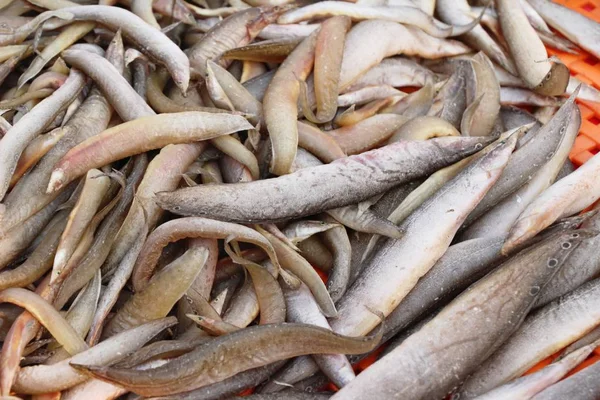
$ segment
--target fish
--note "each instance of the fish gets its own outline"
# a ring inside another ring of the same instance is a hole
[[[442,398],[480,367],[481,363],[515,331],[522,322],[540,290],[556,272],[584,237],[589,237],[589,232],[570,231],[557,234],[509,259],[494,271],[475,283],[445,307],[419,330],[407,338],[398,346],[334,395],[332,399],[354,399],[370,393],[378,398],[392,398],[400,396],[413,399]],[[466,319],[472,323],[465,324]]]
[[[179,214],[190,215],[198,214],[218,219],[243,222],[272,222],[293,217],[298,217],[359,202],[401,183],[417,178],[451,163],[478,150],[490,141],[486,138],[437,138],[426,142],[399,142],[368,152],[335,161],[329,164],[308,168],[276,178],[234,185],[214,185],[180,189],[172,193],[157,193],[157,202],[161,207]],[[407,171],[404,158],[419,160],[419,168],[413,162]],[[261,193],[260,201],[253,199],[250,193]],[[235,207],[231,204],[227,209],[223,201],[235,202]],[[319,184],[327,190],[316,190]],[[350,186],[354,187],[351,193],[347,191]],[[214,201],[214,206],[206,201],[210,200]],[[265,203],[258,207],[257,201]],[[379,173],[382,179],[376,179]],[[360,186],[354,182],[363,182]],[[293,188],[286,191],[285,187]]]
[[[573,291],[539,309],[527,317],[519,329],[464,382],[457,392],[462,398],[473,398],[509,381],[518,377],[538,362],[571,343],[577,340],[596,327],[600,322],[595,310],[599,292],[600,282],[596,279],[585,284]]]

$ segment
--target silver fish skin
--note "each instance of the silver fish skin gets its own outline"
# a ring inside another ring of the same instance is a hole
[[[593,352],[598,343],[593,343],[577,350],[566,357],[549,365],[541,370],[514,380],[491,391],[475,399],[480,400],[501,400],[505,399],[518,400],[529,400],[538,393],[562,379],[565,375],[582,362]],[[580,397],[572,397],[577,399]]]
[[[492,238],[473,239],[450,246],[446,252],[437,262],[426,275],[421,278],[415,286],[385,320],[385,329],[383,341],[399,332],[410,324],[414,322],[428,311],[433,309],[454,294],[458,293],[491,270],[503,257],[500,251],[505,238],[499,237]]]
[[[576,290],[541,308],[529,315],[518,330],[466,380],[458,392],[461,399],[471,399],[520,376],[535,364],[584,336],[590,331],[600,324],[600,278],[583,285]]]
[[[386,356],[375,363],[331,398],[337,400],[364,398],[391,399],[441,399],[478,368],[485,359],[509,337],[522,322],[540,290],[557,271],[568,256],[589,233],[569,231],[554,235],[543,242],[522,251],[473,285],[455,299],[429,322]]]
[[[600,57],[600,24],[597,22],[575,11],[548,0],[528,0],[529,4],[538,12],[547,23],[579,46],[597,57]]]
[[[600,373],[600,363],[597,362],[592,365],[565,379],[553,385],[531,398],[531,400],[564,400],[568,399],[585,400],[597,400],[600,396],[600,381],[598,377]]]
[[[352,336],[365,335],[380,323],[379,317],[370,310],[374,310],[386,316],[390,314],[414,286],[421,277],[426,274],[446,251],[461,223],[499,177],[513,150],[518,136],[513,133],[508,139],[496,145],[494,149],[468,167],[449,182],[405,220],[400,227],[405,234],[401,239],[389,240],[374,256],[354,283],[338,303],[339,317],[330,321],[334,331]]]
[[[405,182],[427,175],[464,157],[475,152],[491,141],[487,138],[446,137],[421,142],[413,141],[398,142],[375,150],[333,161],[329,164],[311,168],[306,168],[284,176],[252,182],[223,185],[201,185],[169,192],[157,193],[156,202],[163,208],[181,215],[201,215],[220,220],[244,222],[272,222],[309,215],[335,208],[357,203]]]
[[[578,107],[575,103],[576,96],[574,94],[559,110],[549,122],[545,125],[525,144],[516,151],[498,181],[467,219],[466,225],[468,225],[503,199],[528,182],[537,170],[547,163],[554,154],[564,138],[569,125],[574,126],[580,121],[580,117]]]
[[[534,308],[542,307],[579,287],[583,284],[593,279],[597,278],[600,274],[600,235],[597,235],[582,242],[579,247],[575,250],[556,276],[552,279],[540,294],[535,304]],[[593,229],[597,231],[600,229],[600,215],[597,214],[585,226],[588,229]]]

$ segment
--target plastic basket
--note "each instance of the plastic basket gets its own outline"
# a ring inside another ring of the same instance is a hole
[[[600,151],[600,103],[578,101],[582,118],[582,124],[578,135],[569,156],[573,164],[577,167],[583,164]],[[578,55],[561,52],[548,47],[548,53],[559,57],[569,68],[573,76],[586,83],[591,85],[600,90],[600,60],[588,53],[581,51]],[[554,1],[576,11],[600,23],[600,0],[556,0]],[[567,377],[590,365],[600,360],[600,348],[597,348],[585,361],[567,375]],[[558,353],[533,366],[526,374],[532,373],[550,364],[558,355]]]
[[[579,101],[582,117],[582,124],[581,129],[574,146],[570,154],[570,159],[576,166],[580,166],[588,160],[600,150],[600,104],[591,102]],[[585,52],[576,55],[565,53],[549,48],[548,49],[549,54],[558,56],[569,68],[572,75],[584,82],[594,86],[596,89],[600,89],[600,60]],[[572,9],[590,18],[600,22],[600,0],[556,0],[556,2]]]

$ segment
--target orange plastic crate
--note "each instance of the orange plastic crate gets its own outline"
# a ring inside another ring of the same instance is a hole
[[[570,154],[570,159],[576,166],[580,166],[588,160],[600,150],[600,104],[583,101],[578,101],[582,116],[582,126],[578,137]],[[600,60],[584,51],[577,55],[565,53],[549,48],[548,49],[549,54],[558,56],[570,69],[572,75],[584,82],[593,85],[596,89],[600,89]],[[590,18],[600,22],[600,0],[554,0],[558,3],[577,11]]]
[[[580,166],[600,151],[600,104],[586,101],[578,101],[581,112],[582,120],[581,129],[569,156],[575,166]],[[591,85],[600,90],[600,60],[586,52],[575,55],[561,52],[548,47],[548,54],[557,56],[569,67],[571,74],[580,80]],[[556,2],[574,10],[600,23],[600,0],[553,0]],[[598,348],[579,366],[572,371],[569,376],[590,365],[600,360],[600,348]],[[526,374],[535,372],[551,363],[558,356],[558,352],[530,369]]]

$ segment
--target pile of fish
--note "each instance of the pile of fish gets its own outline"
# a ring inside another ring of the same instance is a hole
[[[378,0],[295,2],[281,0],[99,0],[0,0],[0,396],[4,399],[225,399],[252,392],[249,399],[502,399],[600,399],[600,362],[562,379],[600,346],[600,213],[590,208],[600,197],[600,154],[575,170],[568,157],[583,121],[575,99],[600,102],[600,91],[576,78],[546,47],[577,54],[583,51],[600,58],[600,24],[549,0]],[[530,375],[523,373],[559,351],[554,362]],[[376,361],[357,376],[357,366],[366,358]]]

